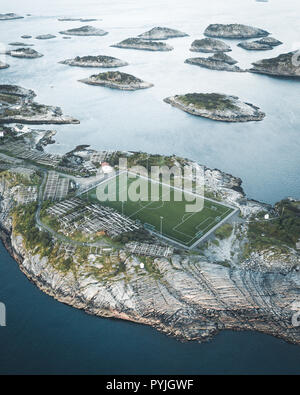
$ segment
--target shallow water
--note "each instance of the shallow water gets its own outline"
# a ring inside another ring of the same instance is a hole
[[[300,28],[298,21],[300,6],[298,2],[277,0],[261,3],[250,0],[213,0],[209,2],[196,0],[170,0],[82,1],[44,1],[37,6],[35,1],[1,0],[1,12],[33,13],[31,17],[21,20],[0,22],[1,39],[4,46],[13,41],[19,41],[22,34],[57,34],[57,39],[41,41],[33,39],[29,40],[45,57],[34,60],[7,58],[11,68],[0,71],[0,82],[15,83],[35,90],[41,103],[59,105],[64,112],[80,119],[81,125],[56,126],[58,145],[50,146],[49,151],[64,152],[79,144],[90,144],[97,149],[139,150],[169,154],[173,153],[194,159],[213,168],[218,168],[242,178],[244,187],[249,197],[272,203],[286,196],[300,197],[299,166],[300,125],[299,108],[299,82],[272,78],[248,73],[230,73],[207,70],[182,63],[186,58],[198,55],[188,50],[193,39],[200,38],[208,23],[245,23],[267,29],[285,44],[269,52],[249,52],[235,46],[236,42],[232,41],[232,56],[239,60],[242,67],[249,67],[252,61],[265,57],[272,57],[299,47]],[[181,343],[147,327],[89,316],[77,310],[59,303],[39,291],[18,269],[16,264],[0,246],[0,301],[7,304],[8,326],[0,329],[0,373],[241,373],[299,373],[300,359],[300,348],[266,335],[247,332],[223,332],[208,344]],[[259,106],[267,115],[264,121],[244,124],[225,124],[194,117],[164,103],[162,99],[173,94],[193,91],[230,93]],[[94,69],[84,69],[58,64],[59,60],[87,54],[107,54],[126,60],[130,65],[120,69],[155,84],[155,88],[134,92],[123,92],[80,84],[77,80],[94,73]],[[156,25],[173,27],[189,33],[191,37],[169,40],[175,49],[171,52],[157,53],[111,48],[111,44],[149,29]],[[79,22],[57,22],[59,16],[96,16],[104,20],[88,23],[108,31],[109,35],[102,37],[73,37],[69,40],[63,40],[58,31],[83,25]]]

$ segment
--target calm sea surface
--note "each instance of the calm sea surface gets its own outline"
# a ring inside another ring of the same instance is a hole
[[[300,127],[299,105],[300,91],[298,81],[277,79],[248,73],[230,73],[207,70],[184,64],[185,59],[196,55],[188,50],[192,41],[201,36],[208,23],[246,23],[268,30],[285,44],[269,52],[249,52],[235,46],[238,41],[230,41],[233,49],[231,55],[239,61],[241,67],[247,68],[256,60],[277,55],[300,47],[299,4],[296,0],[270,0],[267,4],[249,0],[213,0],[209,2],[196,0],[102,0],[44,1],[38,4],[34,1],[2,0],[1,11],[33,15],[21,20],[0,22],[1,49],[5,49],[10,42],[23,40],[20,36],[24,34],[36,35],[50,33],[58,36],[52,40],[26,40],[35,44],[34,48],[44,54],[43,58],[32,60],[0,57],[11,65],[10,69],[0,71],[0,83],[11,83],[34,89],[39,102],[61,106],[65,113],[80,119],[81,125],[55,126],[57,144],[47,148],[52,152],[66,152],[78,144],[89,144],[96,149],[142,150],[154,153],[176,154],[196,160],[210,167],[220,169],[242,178],[245,191],[249,197],[271,203],[288,196],[300,197],[299,167]],[[21,274],[15,263],[1,245],[0,252],[0,301],[7,304],[8,326],[0,329],[0,373],[254,373],[300,373],[300,348],[262,334],[243,332],[223,332],[208,344],[180,343],[157,332],[150,328],[118,321],[96,318],[59,303],[43,294]],[[226,124],[193,117],[164,103],[161,99],[174,94],[188,92],[217,92],[230,93],[259,106],[267,115],[264,121],[244,124]],[[80,84],[77,80],[93,74],[96,70],[70,67],[57,62],[78,55],[99,55],[110,55],[128,61],[129,65],[120,69],[155,84],[154,88],[135,92],[123,92]],[[169,26],[187,32],[191,37],[169,40],[175,51],[158,53],[112,48],[111,44],[146,31],[154,26]],[[73,37],[69,40],[63,40],[58,31],[83,25],[79,22],[60,22],[56,19],[61,16],[96,17],[103,20],[89,23],[110,32],[106,37]]]

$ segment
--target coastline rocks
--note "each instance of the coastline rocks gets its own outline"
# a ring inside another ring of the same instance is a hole
[[[214,70],[226,71],[235,72],[243,72],[244,70],[237,66],[224,61],[216,60],[212,57],[205,58],[201,57],[197,57],[199,58],[190,58],[185,60],[185,63],[195,65],[206,68]]]
[[[40,53],[33,49],[29,48],[17,48],[19,49],[7,51],[6,54],[11,56],[14,57],[30,59],[33,59],[38,58],[43,56],[44,55]]]
[[[185,37],[189,35],[185,33],[178,30],[168,28],[164,27],[154,27],[154,28],[142,34],[138,35],[138,37],[147,40],[166,40],[170,38],[172,38]]]
[[[118,71],[112,72],[114,71],[108,71],[110,72],[101,73],[93,75],[86,79],[78,80],[81,82],[92,85],[98,85],[107,87],[115,89],[126,90],[131,91],[141,89],[149,88],[153,86],[153,84],[144,81],[129,74],[123,73]]]
[[[33,101],[35,95],[34,91],[30,90],[14,85],[0,85],[0,123],[14,123],[18,122],[28,124],[77,124],[80,122],[76,119],[68,116],[64,116],[60,108],[52,106],[40,104]]]
[[[234,122],[240,122],[257,121],[262,120],[265,116],[265,114],[259,110],[259,108],[249,103],[245,103],[239,100],[239,98],[235,96],[231,96],[217,93],[190,93],[192,94],[178,95],[164,99],[165,102],[169,104],[193,115],[199,116],[219,121]]]
[[[251,41],[253,42],[242,42],[237,44],[237,46],[247,50],[272,50],[273,48],[273,46],[256,41]]]
[[[17,19],[21,19],[25,17],[18,15],[14,13],[7,13],[5,14],[0,14],[0,21],[9,20]]]
[[[273,76],[285,77],[289,77],[300,78],[300,55],[299,51],[296,51],[282,54],[274,58],[260,60],[251,64],[255,66],[248,70],[249,71],[255,73],[265,74]]]
[[[84,36],[103,36],[108,34],[109,33],[101,29],[93,27],[93,26],[86,25],[78,28],[69,29],[65,31],[61,31],[58,33],[65,35]]]
[[[204,33],[205,36],[209,37],[224,38],[237,39],[258,38],[268,36],[270,33],[262,29],[245,25],[239,24],[210,24],[206,29]]]
[[[41,34],[43,35],[39,35],[35,37],[36,39],[43,40],[51,39],[56,38],[56,36],[51,34]]]
[[[59,62],[59,63],[68,65],[72,66],[87,67],[100,67],[104,68],[117,67],[127,66],[129,64],[126,62],[121,60],[114,57],[100,55],[98,56],[86,56],[80,57],[78,56],[73,59],[69,59]]]
[[[9,67],[9,64],[3,63],[5,62],[0,61],[0,70],[3,69],[5,69]]]
[[[214,53],[219,52],[228,52],[232,51],[229,45],[219,40],[209,38],[206,38],[202,39],[193,41],[191,45],[190,51],[199,52],[209,53],[212,52]]]
[[[140,38],[136,38],[134,37],[132,38],[128,38],[116,44],[112,45],[111,46],[111,47],[124,48],[141,50],[156,51],[169,51],[173,50],[173,47],[167,44],[162,42],[146,40]]]

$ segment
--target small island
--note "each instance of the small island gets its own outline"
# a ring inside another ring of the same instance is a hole
[[[134,49],[140,50],[157,51],[169,51],[173,50],[173,47],[165,43],[157,41],[146,40],[144,39],[138,38],[132,37],[134,38],[128,38],[116,44],[110,46],[113,47],[121,48]]]
[[[243,70],[239,67],[235,65],[236,61],[230,57],[228,61],[225,57],[222,61],[220,56],[219,60],[215,55],[218,55],[216,54],[214,55],[212,56],[207,58],[201,57],[193,58],[189,58],[185,60],[185,63],[202,67],[214,70],[216,70],[234,72],[241,72],[245,71]]]
[[[63,18],[58,18],[58,21],[71,21],[88,22],[96,21],[99,19],[91,18],[81,18],[65,17],[61,17]]]
[[[117,71],[108,71],[110,72],[101,73],[94,75],[92,75],[88,78],[80,80],[79,81],[87,84],[94,85],[98,85],[116,89],[132,91],[140,89],[151,88],[153,84],[144,81],[136,77],[129,74],[124,73]]]
[[[0,70],[3,69],[5,69],[9,67],[9,64],[5,63],[1,61],[0,62]]]
[[[241,39],[258,38],[268,36],[270,33],[265,30],[258,28],[245,25],[241,24],[211,24],[205,29],[204,35],[208,37],[218,38]]]
[[[178,30],[168,28],[164,27],[154,27],[154,28],[146,32],[139,35],[137,36],[140,38],[147,40],[166,40],[172,38],[185,37],[189,36],[189,35],[185,33]]]
[[[34,46],[34,44],[25,43],[19,42],[12,42],[8,44],[11,46],[25,47],[28,46]]]
[[[237,122],[260,121],[265,117],[265,114],[259,110],[260,109],[252,104],[240,101],[238,97],[215,93],[190,93],[192,94],[178,95],[164,99],[165,102],[186,112],[194,115],[207,118],[218,121]]]
[[[85,67],[99,67],[104,68],[121,67],[126,66],[129,64],[128,63],[115,57],[100,55],[97,56],[84,56],[80,57],[78,56],[72,59],[67,59],[63,61],[59,62],[59,63],[68,65],[72,66]]]
[[[18,48],[18,49],[6,51],[6,54],[11,56],[13,57],[30,59],[34,59],[42,57],[44,55],[31,48]]]
[[[56,38],[56,36],[52,34],[41,34],[43,35],[39,35],[34,38],[41,40],[46,40]]]
[[[74,28],[63,31],[58,32],[63,35],[83,36],[103,36],[108,34],[109,33],[101,29],[93,27],[93,26],[86,25],[78,28]]]
[[[11,20],[18,19],[22,19],[25,17],[16,14],[14,13],[6,13],[4,14],[0,14],[0,21]]]
[[[202,39],[193,41],[191,45],[190,51],[207,53],[228,52],[232,51],[229,45],[219,40],[209,38],[206,38]]]
[[[68,116],[64,116],[60,108],[58,107],[40,104],[33,101],[33,98],[37,95],[31,90],[25,89],[16,85],[0,85],[0,124],[6,124],[20,122],[26,124],[77,124],[80,122],[76,119]]]
[[[30,35],[22,35],[21,38],[25,39],[29,39],[33,37]]]
[[[252,63],[253,67],[247,71],[251,71],[249,72],[264,74],[277,77],[287,77],[300,78],[300,58],[299,51],[295,51],[283,54],[282,54],[274,58],[265,59]]]

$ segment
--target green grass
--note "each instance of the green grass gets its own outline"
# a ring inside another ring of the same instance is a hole
[[[217,202],[205,199],[204,200],[203,210],[191,213],[186,211],[186,205],[195,203],[182,198],[182,201],[174,201],[174,190],[171,186],[170,201],[163,201],[162,197],[167,196],[166,191],[159,184],[159,200],[155,201],[151,200],[151,192],[154,182],[147,179],[138,178],[142,185],[142,189],[148,187],[148,193],[146,190],[143,198],[137,201],[127,200],[122,204],[118,192],[114,201],[99,201],[97,197],[97,192],[96,188],[86,193],[83,197],[90,201],[96,202],[102,205],[111,207],[135,220],[139,221],[146,226],[157,233],[161,233],[161,217],[163,217],[162,224],[162,235],[182,244],[189,247],[227,216],[234,210]],[[117,192],[119,189],[120,181],[124,183],[125,172],[112,180],[108,180],[101,184],[101,189],[108,193],[108,188],[110,188],[116,183]],[[134,186],[133,182],[137,179],[128,178],[127,185],[128,190]],[[139,194],[140,189],[136,190]]]

